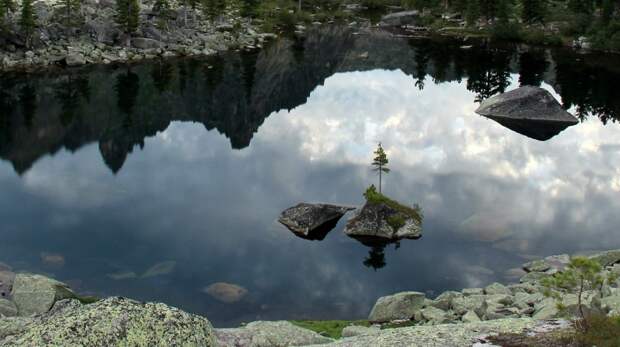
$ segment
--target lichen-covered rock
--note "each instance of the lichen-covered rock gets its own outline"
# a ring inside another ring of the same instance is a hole
[[[424,307],[425,301],[425,294],[419,292],[411,291],[409,292],[403,292],[392,295],[379,298],[372,309],[368,319],[372,322],[387,322],[395,320],[406,320],[410,319]]]
[[[12,289],[15,277],[14,273],[10,271],[10,268],[6,267],[8,268],[2,269],[0,267],[0,298],[9,299]]]
[[[0,298],[0,318],[3,317],[8,317],[17,316],[18,312],[18,310],[16,306],[13,302],[3,298]]]
[[[563,271],[569,263],[570,259],[569,255],[565,254],[549,256],[543,259],[539,259],[523,264],[523,269],[527,272],[538,272],[555,273],[559,271]]]
[[[465,296],[477,295],[481,295],[484,294],[484,290],[481,288],[466,288],[462,290],[462,294]]]
[[[57,301],[70,298],[75,298],[75,295],[67,285],[63,283],[47,277],[40,275],[24,273],[16,274],[11,294],[12,300],[16,305],[20,316],[28,316],[48,312]]]
[[[598,253],[589,256],[590,259],[595,260],[600,263],[603,267],[610,266],[614,265],[612,264],[620,263],[620,249],[618,250],[611,250]]]
[[[465,323],[469,323],[480,322],[481,320],[477,314],[473,311],[468,311],[462,316],[461,320]]]
[[[240,328],[220,329],[215,330],[219,347],[245,347],[302,346],[314,344],[322,344],[334,341],[317,333],[297,326],[287,321],[257,321]]]
[[[212,327],[206,318],[200,317],[160,303],[141,303],[133,300],[121,298],[109,298],[86,306],[75,300],[64,300],[57,302],[50,312],[31,318],[21,318],[0,320],[0,345],[5,346],[146,346],[203,346],[208,347],[217,346]]]
[[[448,316],[446,312],[442,310],[435,307],[430,306],[430,307],[423,308],[420,312],[423,319],[428,322],[432,324],[440,324],[448,322]]]
[[[338,221],[345,213],[356,208],[351,207],[326,204],[319,204],[301,203],[293,207],[287,209],[282,212],[278,220],[282,224],[297,235],[303,238],[315,240],[315,239],[322,240],[336,225]]]
[[[417,326],[382,330],[378,333],[345,338],[326,345],[320,345],[320,347],[400,347],[405,346],[470,347],[479,340],[481,336],[500,333],[520,333],[537,326],[537,322],[529,318],[503,319],[491,321],[462,324],[447,324],[428,326]]]
[[[355,216],[348,221],[345,227],[344,233],[349,236],[356,238],[362,241],[397,241],[403,239],[416,239],[422,237],[422,230],[420,220],[417,220],[406,214],[399,211],[385,203],[381,203],[367,202],[361,209],[357,210]]]
[[[452,307],[455,313],[459,315],[463,315],[468,311],[474,311],[480,318],[484,315],[487,309],[487,304],[486,299],[484,295],[469,295],[471,296],[456,297],[452,302]]]
[[[601,300],[601,306],[603,310],[607,312],[607,314],[611,316],[613,315],[615,316],[620,315],[620,292],[619,294],[606,297],[602,299]]]
[[[491,284],[484,288],[484,293],[490,295],[497,294],[512,295],[512,293],[510,289],[503,285],[499,283],[496,282]]]
[[[343,328],[343,329],[341,334],[343,338],[357,336],[359,335],[372,334],[378,333],[382,330],[377,326],[372,326],[368,327],[353,325]]]
[[[446,291],[441,294],[435,298],[432,303],[429,304],[432,306],[438,308],[445,311],[452,309],[452,301],[457,297],[462,297],[463,295],[464,294],[454,291]]]

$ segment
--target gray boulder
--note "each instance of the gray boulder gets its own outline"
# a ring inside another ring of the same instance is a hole
[[[224,329],[215,329],[215,335],[217,336],[218,346],[223,347],[235,347],[239,346],[248,347],[295,346],[302,346],[316,344],[322,344],[334,341],[317,333],[297,326],[287,321],[257,321],[240,328]]]
[[[418,292],[411,291],[409,292],[403,292],[392,295],[379,298],[372,309],[368,319],[372,322],[382,323],[397,320],[408,320],[412,318],[424,307],[425,301],[425,294]]]
[[[563,271],[569,263],[570,259],[569,255],[565,254],[561,254],[547,257],[543,259],[534,260],[523,265],[523,269],[527,272],[541,272],[554,273],[559,271]]]
[[[15,277],[15,274],[9,270],[0,270],[0,298],[9,298],[13,285]]]
[[[136,48],[141,49],[156,49],[161,47],[161,43],[158,41],[153,39],[147,38],[132,38],[131,41],[131,45]]]
[[[351,237],[356,238],[363,242],[369,241],[369,245],[376,241],[383,242],[391,242],[403,239],[419,239],[422,235],[421,221],[420,218],[413,218],[409,215],[397,210],[386,203],[377,203],[367,202],[361,209],[357,210],[355,215],[348,221],[345,227],[344,233]]]
[[[84,305],[76,300],[65,300],[58,302],[50,312],[28,319],[17,317],[1,320],[0,327],[0,346],[120,346],[203,346],[208,347],[217,346],[212,326],[206,318],[200,317],[160,303],[144,303],[122,298],[109,298],[92,304]]]
[[[18,310],[16,306],[13,302],[6,299],[0,298],[0,317],[10,317],[17,316],[18,312]]]
[[[620,263],[620,250],[608,250],[610,251],[606,251],[594,254],[589,256],[590,259],[595,260],[601,264],[601,266],[605,267],[607,266],[611,266],[617,263]]]
[[[432,324],[440,324],[445,323],[449,320],[448,315],[445,311],[432,306],[423,308],[420,312],[423,319],[428,322]]]
[[[480,322],[481,320],[477,314],[473,311],[468,311],[462,316],[461,320],[465,323],[471,323]]]
[[[78,52],[70,52],[66,55],[65,60],[65,62],[67,66],[80,66],[86,64],[86,60],[83,54],[82,54]]]
[[[471,296],[456,297],[452,302],[452,308],[455,313],[459,315],[463,315],[470,311],[475,312],[479,317],[483,317],[486,312],[488,305],[486,299],[484,295],[469,295]]]
[[[419,22],[420,16],[419,11],[413,10],[411,11],[402,11],[388,14],[383,16],[380,21],[379,26],[386,27],[396,26],[411,25],[415,26]]]
[[[287,209],[282,212],[278,220],[282,224],[298,236],[304,238],[314,240],[322,240],[336,225],[338,221],[347,212],[356,208],[351,207],[326,204],[319,204],[301,203],[293,207]]]
[[[549,92],[542,88],[530,86],[525,86],[490,98],[483,101],[480,106],[475,112],[481,115],[496,121],[502,125],[522,134],[535,139],[543,141],[548,139],[556,135],[567,127],[578,123],[578,120],[564,109]]]
[[[511,295],[513,295],[512,294],[511,290],[507,287],[499,283],[496,282],[491,284],[484,288],[484,293],[488,295],[498,294]]]
[[[464,296],[460,293],[455,291],[446,291],[441,294],[430,303],[431,306],[438,308],[445,311],[452,309],[452,302],[455,298]]]
[[[20,316],[29,316],[48,312],[57,301],[64,299],[74,298],[75,294],[69,288],[66,284],[44,276],[33,274],[21,273],[16,275],[11,294],[12,299],[18,309]]]
[[[378,333],[382,330],[377,326],[372,326],[368,327],[353,325],[351,325],[344,328],[343,329],[341,334],[343,338],[361,335]]]

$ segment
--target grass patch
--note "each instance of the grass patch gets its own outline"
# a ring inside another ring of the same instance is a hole
[[[336,339],[340,339],[341,337],[342,329],[350,325],[354,325],[368,327],[372,325],[366,320],[296,320],[291,321],[291,323],[298,326],[318,333],[324,336],[330,337]]]
[[[364,194],[364,196],[369,203],[379,204],[382,203],[388,206],[409,218],[411,218],[418,223],[422,223],[423,217],[422,209],[417,205],[412,206],[414,207],[409,207],[389,198],[386,196],[376,191],[375,185],[371,185]],[[394,218],[391,223],[388,217],[388,223],[393,227],[401,222],[404,226],[404,217],[400,216],[398,218]]]

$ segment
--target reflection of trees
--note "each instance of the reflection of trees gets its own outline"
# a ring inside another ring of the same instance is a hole
[[[366,267],[373,268],[375,271],[382,268],[386,265],[385,258],[385,244],[379,245],[371,247],[368,257],[366,257],[363,263]]]
[[[87,103],[90,99],[90,85],[87,77],[83,76],[78,76],[68,75],[56,85],[54,94],[61,107],[61,112],[59,118],[62,124],[65,126],[69,125],[76,117],[76,113],[81,103],[81,99],[84,99]]]
[[[415,85],[419,90],[423,90],[424,88],[425,79],[427,74],[429,58],[428,52],[428,48],[424,45],[420,45],[416,47],[414,60],[416,65],[416,73],[417,79]]]
[[[16,104],[11,92],[15,87],[15,80],[8,76],[0,76],[0,146],[10,142],[13,138],[11,128],[11,117],[14,111]]]
[[[139,76],[128,69],[127,72],[117,76],[115,87],[117,98],[117,107],[125,114],[125,118],[123,119],[122,126],[126,129],[130,129],[133,122],[132,113],[135,105],[139,90]]]
[[[153,81],[156,88],[160,94],[169,89],[172,78],[174,72],[174,68],[172,64],[168,62],[160,60],[153,65],[151,72],[151,77]]]
[[[249,52],[243,52],[240,54],[242,69],[241,71],[242,75],[246,98],[248,102],[251,100],[252,89],[254,84],[254,80],[256,71],[256,64],[258,56],[258,51],[251,51]]]
[[[530,85],[535,86],[540,86],[544,78],[544,76],[549,64],[547,61],[544,51],[540,50],[532,52],[525,52],[520,55],[519,60],[519,80],[520,86]]]
[[[578,61],[571,57],[561,54],[555,54],[554,58],[556,61],[556,88],[560,93],[564,107],[569,108],[575,105],[578,118],[583,120],[590,115],[595,115],[606,125],[609,121],[616,122],[620,119],[620,90],[615,87],[620,78],[620,73],[618,70],[606,68],[605,64],[597,62],[585,65],[583,61]]]
[[[467,89],[476,93],[475,102],[479,102],[492,96],[498,93],[503,93],[509,85],[510,71],[510,54],[500,51],[494,51],[487,49],[482,49],[469,56],[474,59],[468,67],[468,73],[469,77],[467,83]]]
[[[37,108],[36,92],[34,86],[30,84],[27,84],[21,88],[19,97],[21,110],[24,121],[24,123],[29,130],[32,128],[33,122]]]

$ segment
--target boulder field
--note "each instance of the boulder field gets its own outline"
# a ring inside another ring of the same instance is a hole
[[[432,299],[419,292],[411,291],[385,296],[378,299],[368,318],[372,326],[346,326],[342,332],[343,338],[335,340],[286,321],[263,321],[253,322],[238,328],[214,329],[206,318],[160,303],[145,303],[119,297],[111,297],[87,304],[64,283],[41,275],[13,272],[7,266],[0,269],[0,346],[210,346],[260,347],[275,346],[450,346],[458,347],[485,346],[487,336],[500,333],[538,333],[567,327],[568,323],[557,309],[556,303],[543,295],[540,280],[564,270],[571,258],[566,254],[548,257],[523,264],[524,275],[518,283],[510,284],[491,283],[483,288],[466,288],[459,291],[447,291]],[[599,293],[586,292],[584,296],[586,308],[610,315],[620,315],[620,290],[619,281],[605,285]],[[620,273],[620,249],[586,255],[591,259],[598,261],[606,272]],[[576,304],[577,296],[569,294],[563,298],[570,312]],[[389,327],[403,322],[410,326],[395,328]]]

